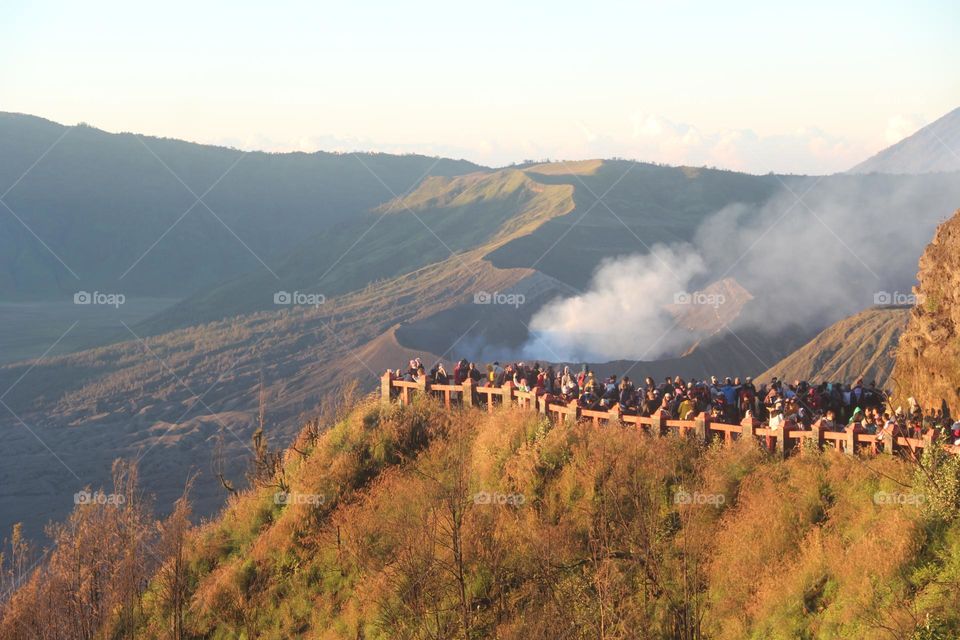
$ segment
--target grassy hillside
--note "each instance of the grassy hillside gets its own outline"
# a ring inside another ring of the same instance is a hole
[[[830,381],[851,381],[861,376],[868,382],[875,380],[881,388],[889,389],[898,342],[907,322],[910,311],[906,308],[886,307],[874,307],[833,324],[800,348],[764,372],[758,379],[765,382],[776,376],[786,381],[805,380],[813,382]]]
[[[127,332],[125,341],[83,352],[0,366],[0,388],[12,388],[2,399],[25,423],[5,411],[0,417],[7,457],[0,489],[0,531],[21,520],[27,523],[30,535],[39,536],[47,519],[62,519],[71,505],[69,497],[86,483],[106,483],[113,459],[144,456],[140,473],[145,488],[157,494],[162,510],[169,509],[188,475],[200,471],[193,492],[198,513],[208,515],[220,507],[224,494],[209,470],[216,451],[223,451],[225,469],[240,486],[250,438],[257,422],[258,390],[262,380],[270,433],[278,442],[289,443],[299,428],[301,416],[312,414],[325,397],[351,378],[370,388],[386,366],[397,367],[408,357],[400,347],[369,356],[366,348],[398,324],[416,321],[473,298],[478,289],[505,290],[532,274],[527,270],[499,270],[469,252],[342,296],[332,297],[319,307],[295,306],[233,317],[141,340]]]
[[[649,638],[952,638],[960,631],[960,596],[955,586],[960,564],[960,527],[955,520],[958,496],[949,483],[959,478],[957,464],[926,460],[923,473],[902,460],[879,458],[866,463],[833,452],[809,453],[778,462],[750,445],[705,448],[693,440],[644,437],[629,429],[548,423],[537,414],[517,411],[446,413],[429,403],[387,408],[363,402],[330,424],[311,423],[252,489],[234,497],[216,520],[184,530],[185,503],[149,535],[139,529],[149,518],[95,504],[78,507],[43,570],[17,592],[0,617],[0,638],[31,638],[75,628],[91,630],[90,637],[197,638],[634,638],[639,628]],[[129,566],[107,541],[98,554],[78,554],[87,542],[113,528],[147,550],[145,566]],[[875,499],[886,494],[925,495],[924,507]],[[119,577],[152,575],[144,591]],[[134,495],[128,475],[120,474],[118,490]],[[59,600],[77,583],[89,585],[61,604]]]
[[[6,298],[59,298],[81,289],[123,292],[128,295],[183,297],[199,289],[257,269],[267,272],[259,260],[270,266],[316,233],[353,220],[364,212],[414,187],[426,175],[456,175],[481,169],[472,163],[410,155],[303,153],[276,154],[251,152],[131,134],[112,134],[86,126],[68,127],[30,116],[0,112],[0,193],[17,217],[4,208],[0,217],[0,294]]]

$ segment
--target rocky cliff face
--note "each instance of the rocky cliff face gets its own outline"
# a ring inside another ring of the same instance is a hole
[[[923,407],[939,407],[942,399],[946,401],[953,416],[960,416],[960,210],[951,219],[939,226],[934,238],[921,257],[918,276],[919,283],[915,290],[919,300],[911,313],[907,328],[901,338],[893,377],[896,395],[902,400],[911,395],[917,399]]]

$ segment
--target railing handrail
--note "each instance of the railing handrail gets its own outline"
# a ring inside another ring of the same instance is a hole
[[[389,404],[396,396],[403,405],[410,402],[413,391],[442,393],[445,405],[451,408],[455,394],[459,394],[458,402],[466,406],[474,406],[481,393],[485,397],[488,411],[494,411],[493,398],[499,397],[503,405],[520,407],[571,422],[589,420],[598,425],[606,422],[655,429],[660,433],[675,432],[680,435],[691,433],[702,439],[708,439],[713,435],[721,436],[727,444],[732,443],[734,435],[759,439],[769,451],[785,456],[796,444],[803,448],[806,441],[815,441],[818,447],[829,446],[852,455],[859,449],[867,448],[876,453],[881,444],[885,453],[893,454],[900,450],[914,454],[936,443],[951,454],[960,455],[960,446],[936,442],[935,434],[929,431],[921,438],[900,435],[874,434],[864,432],[823,430],[817,424],[805,429],[789,421],[778,427],[765,426],[755,419],[747,418],[739,425],[713,421],[702,413],[689,420],[667,418],[659,413],[648,417],[624,412],[617,404],[610,410],[581,408],[575,399],[567,404],[552,402],[534,390],[526,391],[517,390],[509,380],[501,386],[478,384],[469,379],[460,384],[431,384],[425,380],[415,381],[397,379],[387,372],[381,380],[382,399]]]

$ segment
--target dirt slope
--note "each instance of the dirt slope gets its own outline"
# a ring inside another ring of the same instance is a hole
[[[901,307],[874,307],[832,324],[799,349],[770,368],[758,378],[762,381],[767,381],[774,376],[789,380],[828,381],[849,381],[861,375],[868,382],[874,379],[881,387],[888,388],[893,367],[896,347],[909,315],[909,309]]]
[[[918,278],[919,283],[915,290],[919,302],[911,313],[908,326],[902,338],[898,352],[894,374],[898,394],[903,399],[912,395],[924,406],[939,406],[942,400],[946,401],[953,415],[960,415],[960,308],[960,210],[951,219],[941,225],[920,260]]]

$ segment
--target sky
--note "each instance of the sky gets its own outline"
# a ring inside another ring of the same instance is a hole
[[[465,158],[493,167],[530,159],[574,159],[617,156],[673,164],[707,165],[751,172],[829,173],[844,170],[960,105],[960,3],[950,0],[909,2],[727,2],[680,0],[565,2],[358,2],[26,2],[7,0],[0,6],[0,111],[29,113],[67,124],[82,122],[110,131],[129,131],[251,149],[414,152]]]

